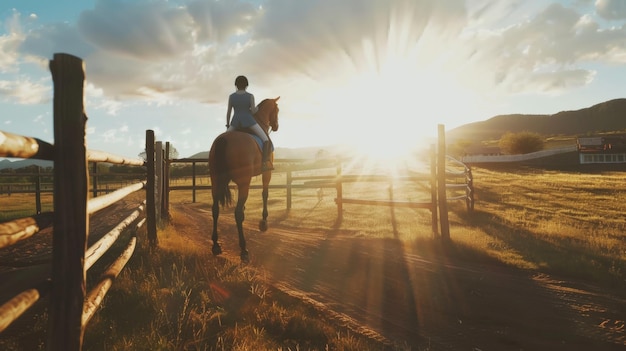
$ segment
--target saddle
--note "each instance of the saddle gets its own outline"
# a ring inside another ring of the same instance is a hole
[[[261,154],[263,151],[263,140],[255,133],[250,129],[246,128],[241,128],[243,129],[239,129],[235,130],[238,131],[246,133],[253,137]],[[273,144],[270,139],[270,149],[273,153],[274,149],[274,148]]]

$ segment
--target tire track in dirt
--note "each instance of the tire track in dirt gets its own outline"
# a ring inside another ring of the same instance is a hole
[[[626,331],[624,327],[626,301],[592,286],[554,278],[547,275],[521,271],[502,266],[483,266],[455,261],[448,257],[437,261],[424,259],[394,239],[373,239],[354,237],[349,232],[314,230],[310,231],[282,226],[278,223],[270,223],[270,229],[264,233],[259,232],[252,219],[244,223],[252,265],[265,275],[274,286],[313,305],[361,333],[389,342],[436,350],[476,349],[481,350],[620,350],[626,348]],[[220,239],[228,258],[238,260],[239,247],[232,213],[221,214]],[[192,229],[203,237],[198,240],[210,249],[210,212],[195,205],[175,205],[178,211],[197,218],[199,225]]]

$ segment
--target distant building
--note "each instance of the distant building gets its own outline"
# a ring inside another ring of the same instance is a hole
[[[601,136],[583,137],[577,138],[577,147],[579,154],[579,158],[580,164],[596,164],[619,163],[626,163],[626,135],[622,134],[615,134],[613,135]]]

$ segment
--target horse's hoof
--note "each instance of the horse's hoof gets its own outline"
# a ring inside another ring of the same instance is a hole
[[[267,220],[261,220],[259,223],[259,230],[263,232],[267,231],[268,227],[267,222]]]
[[[247,250],[243,250],[240,255],[241,259],[241,262],[244,264],[248,264],[250,260],[249,259],[249,254]]]
[[[221,254],[222,252],[221,246],[217,243],[214,243],[212,247],[212,254],[216,256]]]

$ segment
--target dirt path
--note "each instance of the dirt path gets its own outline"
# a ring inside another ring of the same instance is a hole
[[[314,231],[283,227],[278,223],[270,223],[270,228],[265,234],[258,231],[253,218],[244,222],[252,263],[277,288],[311,303],[360,332],[398,344],[417,346],[412,349],[450,350],[626,350],[626,300],[613,296],[595,287],[536,273],[524,272],[501,266],[479,266],[447,259],[439,261],[426,260],[402,245],[398,240],[355,238],[336,230]],[[176,231],[210,250],[210,212],[207,204],[173,204],[174,210],[183,216],[193,216],[192,227],[176,227]],[[227,257],[238,260],[238,246],[232,214],[224,213],[220,221],[220,239]]]

